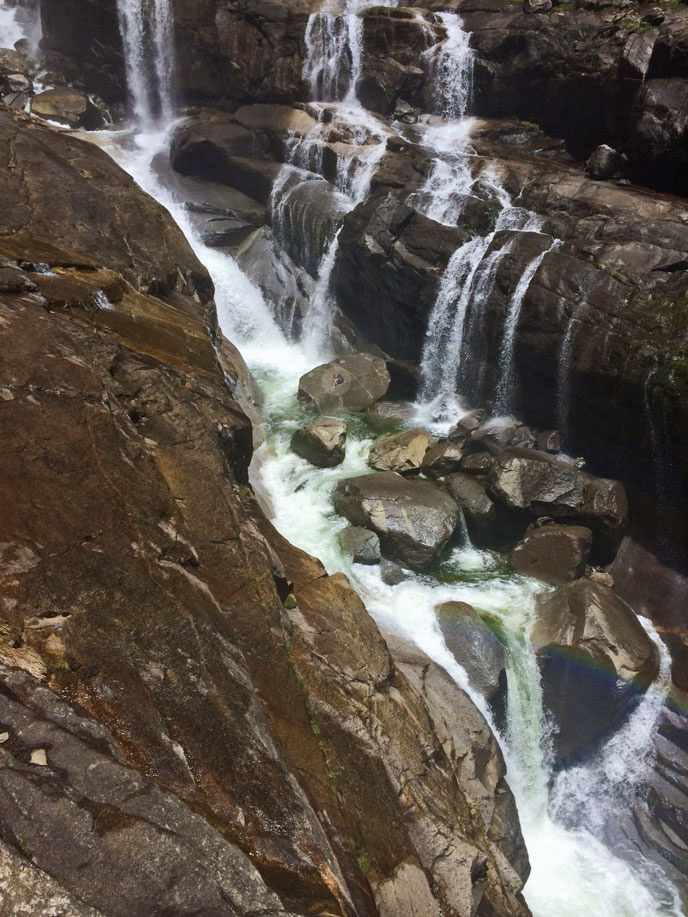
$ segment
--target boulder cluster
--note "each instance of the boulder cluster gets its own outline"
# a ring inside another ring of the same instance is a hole
[[[379,437],[371,446],[368,459],[372,472],[339,480],[331,496],[335,510],[350,523],[340,533],[341,548],[355,564],[378,565],[383,583],[398,584],[412,571],[438,570],[449,550],[468,535],[474,546],[502,552],[512,570],[555,588],[539,597],[533,638],[542,674],[545,706],[556,726],[552,742],[556,762],[567,763],[588,751],[629,713],[658,673],[659,653],[630,606],[613,591],[614,578],[599,566],[611,564],[629,523],[625,489],[619,481],[597,477],[583,470],[584,460],[561,455],[557,430],[540,432],[508,419],[490,420],[482,409],[462,416],[446,436],[436,437],[424,428],[411,428]],[[387,417],[406,413],[385,399],[391,382],[383,358],[358,352],[315,368],[299,381],[299,399],[313,411],[340,416],[323,417],[293,433],[292,449],[315,466],[331,468],[344,462],[348,427],[341,414],[370,410]],[[449,649],[490,704],[496,723],[503,726],[506,706],[506,650],[493,619],[462,603],[447,603],[436,610]]]

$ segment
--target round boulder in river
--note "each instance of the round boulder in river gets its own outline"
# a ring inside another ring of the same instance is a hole
[[[553,737],[553,748],[558,762],[592,749],[597,742],[628,715],[639,695],[658,676],[659,652],[631,608],[609,588],[588,579],[583,579],[538,597],[536,619],[531,636],[541,670],[544,708],[552,717],[557,729]]]
[[[294,452],[314,465],[323,468],[335,467],[343,462],[345,455],[347,432],[347,427],[344,422],[331,419],[322,419],[316,423],[297,430],[292,436],[291,445]]]
[[[371,354],[363,353],[356,353],[317,367],[302,377],[299,382],[298,398],[301,402],[315,408],[325,414],[333,414],[342,411],[361,411],[370,406],[385,396],[390,384],[390,376],[384,360]]]
[[[333,499],[336,509],[354,525],[370,529],[378,534],[384,556],[414,570],[425,570],[437,558],[456,530],[458,519],[458,506],[449,494],[440,487],[430,482],[419,480],[409,480],[393,472],[382,472],[341,480],[335,489]]]

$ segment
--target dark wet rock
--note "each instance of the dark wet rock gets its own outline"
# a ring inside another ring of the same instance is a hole
[[[390,388],[388,392],[389,397],[403,401],[414,401],[418,393],[420,382],[420,368],[417,362],[387,359],[387,366],[391,379]]]
[[[492,467],[494,460],[493,456],[487,452],[477,452],[472,454],[464,456],[460,463],[460,470],[468,474],[479,475],[487,475]]]
[[[553,718],[558,731],[553,736],[554,751],[558,761],[583,753],[629,713],[638,697],[657,675],[659,660],[657,649],[644,630],[630,606],[604,586],[583,579],[539,597],[532,636],[542,674],[544,707]]]
[[[442,37],[443,28],[427,14],[423,15],[412,9],[393,9],[377,7],[368,11],[363,18],[363,68],[356,88],[358,97],[368,109],[382,114],[399,113],[404,123],[414,123],[414,108],[409,102],[420,104],[424,80],[423,68],[424,64],[423,54]]]
[[[415,429],[385,437],[372,445],[368,461],[371,466],[379,471],[390,471],[402,474],[414,474],[420,471],[427,451],[432,441],[432,436],[426,431],[422,429]]]
[[[595,149],[587,161],[585,168],[586,173],[591,179],[602,181],[610,179],[616,176],[621,172],[624,162],[622,156],[615,150],[607,145],[603,144]]]
[[[634,107],[634,120],[627,147],[631,175],[637,180],[665,190],[685,192],[688,187],[686,180],[688,157],[686,153],[686,138],[688,134],[688,83],[684,78],[650,79],[639,92]]]
[[[525,538],[512,550],[509,561],[512,568],[523,575],[530,576],[552,585],[562,585],[577,579],[584,575],[593,540],[592,531],[582,526],[570,526],[552,524],[539,527],[526,534]]]
[[[451,496],[440,487],[430,482],[407,479],[393,472],[382,472],[343,480],[336,487],[333,495],[334,507],[354,525],[369,528],[379,535],[384,556],[414,570],[424,570],[436,560],[453,535],[458,521],[458,508]]]
[[[515,430],[510,440],[510,444],[518,447],[530,449],[537,447],[537,431],[525,425],[521,425]]]
[[[388,585],[397,585],[407,579],[407,576],[399,565],[392,561],[382,558],[380,565],[380,576],[384,583]]]
[[[31,99],[30,108],[32,113],[45,120],[54,121],[72,128],[96,129],[102,127],[104,123],[103,117],[95,105],[89,100],[87,96],[74,90],[60,88],[43,91]]]
[[[467,673],[470,684],[490,703],[497,727],[501,730],[505,729],[507,694],[506,650],[497,629],[496,622],[488,616],[483,617],[469,604],[462,602],[447,602],[437,607],[438,621],[448,649]]]
[[[552,454],[558,454],[561,450],[561,438],[558,430],[550,430],[539,434],[537,438],[537,448],[542,451]]]
[[[484,482],[479,480],[473,475],[458,472],[451,474],[445,478],[444,483],[463,511],[469,532],[476,542],[483,545],[491,544],[500,539],[496,529],[498,518],[498,509],[488,493]]]
[[[424,457],[422,465],[423,473],[430,477],[441,477],[459,470],[463,454],[463,443],[459,440],[445,439],[429,447]]]
[[[350,208],[350,202],[327,181],[308,175],[306,180],[297,180],[286,184],[274,204],[278,219],[273,219],[273,227],[283,241],[284,248],[294,262],[307,270],[312,277],[317,278],[322,260],[341,224],[343,218]]]
[[[343,549],[352,559],[356,563],[371,565],[379,564],[381,559],[380,552],[380,542],[376,533],[364,528],[352,526],[347,526],[340,534],[340,541]]]
[[[300,379],[298,397],[304,404],[314,407],[322,413],[331,414],[340,411],[361,411],[384,397],[389,387],[390,379],[384,360],[371,354],[358,353],[337,359],[312,370]]]
[[[324,468],[333,467],[342,463],[345,457],[347,433],[347,427],[344,422],[330,419],[323,419],[315,423],[297,430],[293,435],[291,441],[291,448],[299,455],[314,465]]]

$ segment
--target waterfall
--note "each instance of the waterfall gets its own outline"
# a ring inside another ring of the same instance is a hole
[[[562,341],[557,366],[556,415],[556,422],[563,444],[567,443],[570,406],[571,374],[570,369],[577,326],[581,324],[581,313],[586,304],[584,292],[581,288],[579,298],[568,320]]]
[[[425,53],[425,57],[434,55],[431,68],[434,79],[433,90],[436,105],[444,117],[451,120],[457,120],[466,116],[471,99],[474,55],[470,48],[470,35],[464,29],[462,20],[456,13],[441,12],[437,14],[446,31],[446,39],[440,43],[438,50],[431,49]]]
[[[456,374],[459,367],[467,312],[479,267],[492,240],[492,236],[474,238],[457,250],[451,258],[443,276],[436,302],[429,321],[421,362],[421,402],[432,403],[436,420],[456,413],[459,400],[456,383]]]
[[[519,319],[524,299],[532,280],[543,262],[545,257],[557,244],[553,241],[547,249],[533,259],[523,273],[512,295],[507,311],[503,337],[498,361],[499,371],[499,376],[496,388],[495,403],[496,413],[509,414],[513,408],[513,394],[516,378],[515,355],[514,351]]]
[[[173,81],[175,62],[173,14],[171,0],[118,0],[118,13],[125,54],[127,82],[135,117],[138,124],[145,128],[168,124],[174,118]]]
[[[374,4],[361,0],[340,0],[335,11],[318,11],[309,16],[305,38],[307,54],[303,69],[304,80],[309,84],[311,98],[325,102],[345,101],[356,103],[356,86],[362,72],[363,48],[363,23],[361,15],[365,8],[372,6],[395,7],[400,0],[378,0]]]

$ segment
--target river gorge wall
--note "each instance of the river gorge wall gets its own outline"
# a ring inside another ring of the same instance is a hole
[[[0,634],[0,739],[5,797],[0,806],[0,889],[15,908],[74,914],[158,913],[527,916],[522,890],[530,869],[514,791],[507,784],[504,725],[423,652],[379,629],[347,579],[287,542],[271,524],[269,498],[253,493],[257,465],[275,460],[274,423],[240,354],[220,330],[211,276],[168,214],[92,143],[30,118],[12,89],[0,114],[2,184],[0,397],[10,433],[2,471],[3,613]],[[454,419],[459,405],[519,417],[483,440],[468,457],[486,463],[474,481],[497,502],[494,471],[525,447],[561,472],[561,451],[584,457],[566,471],[601,495],[563,516],[564,524],[595,527],[593,552],[568,596],[587,596],[586,614],[630,616],[647,663],[639,678],[663,683],[612,724],[620,735],[635,713],[648,709],[646,785],[604,829],[606,843],[657,863],[685,895],[688,792],[686,717],[686,326],[688,219],[683,183],[683,11],[672,4],[433,3],[373,7],[348,24],[315,17],[311,2],[172,2],[175,78],[168,87],[152,34],[143,30],[141,68],[146,126],[183,115],[150,164],[156,183],[183,203],[184,219],[210,252],[233,258],[270,305],[283,332],[306,348],[332,344],[339,357],[367,350],[388,380],[385,397],[434,410],[433,421]],[[132,100],[131,57],[121,8],[109,0],[42,0],[43,52],[50,81],[79,95],[88,113],[118,120]],[[552,786],[596,775],[588,749],[543,773]],[[542,533],[542,514],[528,509],[512,542]],[[578,816],[584,829],[607,784],[604,773]],[[654,648],[630,610],[649,616],[663,638]],[[475,428],[437,447],[462,450]],[[618,623],[592,641],[626,640]],[[447,47],[463,65],[447,74]],[[345,378],[327,364],[335,388]],[[18,60],[0,66],[9,80]]]

